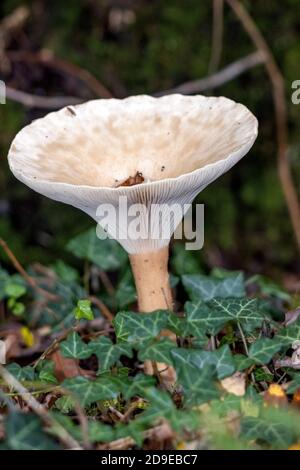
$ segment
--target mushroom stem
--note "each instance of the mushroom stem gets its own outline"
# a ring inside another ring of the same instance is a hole
[[[145,313],[160,309],[172,309],[172,295],[169,281],[168,266],[169,251],[167,246],[161,250],[152,252],[135,254],[130,255],[130,260],[135,281],[137,292],[139,311]]]
[[[172,310],[173,305],[171,289],[169,280],[168,267],[169,249],[166,247],[160,250],[152,252],[135,254],[130,255],[130,261],[136,285],[139,311],[145,313],[161,309],[167,309]],[[166,384],[174,385],[176,378],[175,370],[171,366],[161,363],[156,363],[153,369],[151,361],[146,361],[144,365],[145,374],[153,375],[155,369],[159,372],[160,376]],[[169,331],[163,331],[162,335],[170,338],[176,342],[176,335]]]

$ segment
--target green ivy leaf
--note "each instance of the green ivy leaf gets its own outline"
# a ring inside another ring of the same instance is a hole
[[[272,339],[268,338],[260,338],[254,343],[250,346],[249,351],[249,357],[257,364],[265,364],[269,363],[272,358],[282,347],[282,343],[280,339],[276,338]]]
[[[133,398],[131,397],[138,396],[145,397],[145,394],[147,394],[147,390],[154,386],[156,382],[155,378],[152,376],[148,376],[144,374],[140,373],[134,377],[129,380],[123,388],[123,394],[125,398],[126,399]]]
[[[20,297],[26,293],[26,288],[22,285],[13,283],[9,283],[5,285],[5,294],[9,297],[16,299]]]
[[[285,449],[293,443],[294,438],[293,434],[290,429],[286,426],[278,422],[271,422],[268,420],[258,417],[246,417],[242,419],[241,425],[243,437],[250,440],[256,440],[260,439],[271,445],[278,448]]]
[[[173,365],[173,360],[171,354],[171,350],[175,348],[175,345],[173,341],[167,338],[160,338],[145,344],[142,344],[139,350],[138,355],[139,360],[143,361],[148,360],[160,362]]]
[[[190,362],[188,350],[182,350],[179,348],[171,351],[179,383],[182,385],[185,396],[185,403],[191,405],[199,405],[208,402],[213,399],[218,397],[219,393],[215,386],[216,372],[215,367],[206,367],[201,370]]]
[[[79,400],[82,406],[84,407],[89,405],[100,400],[108,400],[117,398],[118,394],[120,393],[119,384],[112,380],[108,377],[100,377],[95,380],[91,380],[81,376],[69,379],[67,379],[62,383],[62,387],[72,392]]]
[[[77,304],[77,306],[74,311],[74,315],[77,320],[84,319],[88,320],[92,320],[94,319],[94,315],[91,306],[91,301],[89,300],[79,300]]]
[[[57,380],[55,376],[55,363],[51,360],[44,360],[39,363],[39,364],[37,368],[39,379],[43,382],[51,383],[56,384]]]
[[[209,315],[207,318],[207,322],[215,333],[215,334],[226,325],[226,323],[230,321],[235,323],[239,322],[246,331],[250,331],[261,326],[266,316],[261,309],[257,299],[250,299],[246,298],[236,299],[228,298],[230,299],[223,299],[215,298],[208,302],[208,304],[211,310]]]
[[[21,367],[19,364],[15,363],[11,363],[5,367],[18,381],[34,381],[35,379],[35,370],[30,366]]]
[[[242,371],[250,367],[255,364],[255,361],[253,359],[246,356],[242,354],[235,354],[233,357],[235,365],[237,371]]]
[[[87,260],[97,265],[105,271],[111,271],[116,270],[123,266],[127,260],[127,254],[119,244],[114,240],[110,239],[100,240],[97,236],[95,228],[92,228],[74,238],[67,243],[67,250],[74,254],[76,257]]]
[[[126,341],[130,343],[140,343],[157,337],[161,330],[165,328],[167,324],[167,311],[161,310],[150,313],[137,313],[128,311],[124,312],[119,312],[114,319],[113,323],[118,341]]]
[[[223,279],[214,278],[210,276],[192,274],[190,275],[182,275],[182,281],[184,286],[191,299],[196,301],[200,299],[204,301],[208,301],[216,297],[222,298],[237,297],[243,297],[245,293],[244,277],[242,273],[238,272],[227,276]]]
[[[91,356],[92,352],[88,344],[84,343],[81,338],[77,332],[73,331],[68,336],[66,340],[60,343],[60,350],[63,356],[67,358],[81,359],[85,359]]]
[[[5,420],[6,442],[9,449],[14,450],[57,450],[58,448],[57,444],[48,436],[43,431],[40,419],[36,416],[31,414],[24,414],[17,412],[12,412]]]
[[[133,354],[131,345],[125,343],[113,344],[111,340],[107,337],[103,336],[94,340],[89,343],[89,349],[97,356],[99,365],[98,369],[98,373],[108,370],[118,361],[121,355],[124,355],[131,358]]]
[[[196,349],[179,349],[178,353],[185,359],[187,363],[193,364],[195,366],[201,371],[207,368],[215,371],[216,376],[220,379],[230,376],[234,373],[236,369],[233,357],[230,350],[229,345],[225,345],[220,348],[216,350],[212,351],[208,351]]]
[[[115,294],[115,298],[120,309],[124,308],[136,301],[136,291],[133,279],[131,268],[127,268],[125,272],[118,284],[116,290]]]
[[[186,327],[184,332],[184,336],[192,335],[203,341],[203,345],[207,343],[207,339],[206,332],[210,332],[207,319],[211,314],[211,310],[209,308],[202,300],[198,300],[196,303],[186,302],[184,307],[186,314],[185,323],[186,321]]]
[[[284,327],[277,333],[276,338],[281,341],[282,345],[286,347],[287,348],[291,347],[295,341],[300,341],[300,318],[298,317],[297,321],[287,327]]]

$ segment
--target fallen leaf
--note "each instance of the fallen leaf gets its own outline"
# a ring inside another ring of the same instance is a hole
[[[295,322],[298,318],[300,314],[300,307],[297,307],[296,309],[289,311],[285,313],[285,322],[284,322],[286,326],[287,326]]]
[[[300,442],[298,443],[297,443],[289,447],[288,450],[300,450]]]
[[[231,393],[237,396],[243,396],[245,395],[246,385],[245,374],[241,372],[236,372],[231,376],[222,380],[221,379],[221,384],[224,389],[229,393]]]
[[[283,406],[287,405],[288,402],[286,394],[284,390],[281,385],[277,384],[271,384],[268,389],[265,393],[264,396],[264,400],[267,405],[275,406],[276,407]]]
[[[292,405],[299,407],[300,407],[300,388],[298,388],[294,394],[293,397],[292,401]]]
[[[66,378],[70,378],[78,376],[88,376],[95,375],[91,371],[83,370],[79,365],[79,361],[77,360],[63,357],[60,352],[56,350],[48,357],[53,360],[55,364],[55,370],[54,368],[55,375],[58,381],[62,381]]]

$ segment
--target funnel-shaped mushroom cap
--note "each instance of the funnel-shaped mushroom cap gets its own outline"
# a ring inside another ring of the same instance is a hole
[[[10,167],[16,177],[34,190],[55,200],[64,202],[81,209],[105,226],[112,237],[117,238],[129,254],[158,249],[167,244],[182,216],[180,211],[176,212],[163,237],[157,240],[153,235],[154,217],[150,215],[149,205],[159,204],[161,213],[162,226],[165,226],[164,217],[169,217],[167,208],[175,204],[183,208],[185,204],[191,203],[195,196],[214,180],[229,169],[248,152],[257,136],[257,120],[246,107],[223,97],[169,95],[164,97],[136,96],[124,99],[97,100],[73,107],[67,107],[37,120],[19,132],[11,146],[8,159]],[[129,210],[133,204],[143,204],[145,208],[141,217],[141,238],[137,240],[129,235],[124,227],[124,205],[120,204],[120,196],[125,196]],[[115,208],[116,216],[110,215],[100,222],[98,207],[102,204],[110,204]],[[139,184],[131,185],[132,181]]]

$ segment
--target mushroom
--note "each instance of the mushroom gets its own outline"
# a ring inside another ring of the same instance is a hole
[[[172,298],[168,273],[169,241],[185,210],[185,204],[190,204],[198,193],[229,169],[249,151],[257,136],[257,120],[245,106],[223,97],[185,96],[176,94],[157,98],[146,96],[134,96],[122,100],[114,99],[90,101],[73,107],[69,106],[35,121],[19,132],[11,146],[8,158],[11,170],[18,179],[36,191],[54,200],[67,203],[84,211],[103,226],[110,236],[118,240],[129,254],[137,290],[139,311],[146,312],[172,308]],[[138,203],[141,207],[139,221],[141,237],[132,236],[124,227],[130,211]],[[115,208],[115,215],[109,213],[105,222],[99,220],[99,211],[103,205]],[[160,229],[164,228],[163,236],[157,237],[157,222],[152,215],[161,210]],[[171,221],[167,209],[173,205],[177,206]]]

